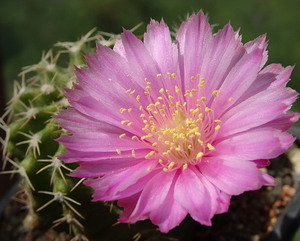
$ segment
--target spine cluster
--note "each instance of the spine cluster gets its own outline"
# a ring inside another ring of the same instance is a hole
[[[64,87],[72,88],[72,84],[77,82],[74,72],[74,65],[78,67],[84,67],[84,54],[94,51],[95,43],[107,45],[113,45],[118,35],[109,35],[104,38],[103,33],[94,34],[94,29],[76,42],[57,43],[53,48],[43,55],[39,63],[24,68],[20,74],[21,80],[14,83],[14,91],[12,99],[8,102],[6,111],[0,120],[0,126],[6,133],[5,139],[1,140],[3,148],[3,159],[2,174],[19,174],[20,178],[21,191],[25,194],[25,202],[28,213],[23,223],[27,229],[40,228],[54,228],[62,230],[66,229],[73,236],[73,240],[88,240],[87,237],[93,237],[107,230],[112,227],[112,222],[116,222],[117,214],[112,214],[110,205],[100,202],[91,202],[92,189],[82,184],[81,179],[68,176],[77,166],[73,164],[66,164],[57,158],[65,149],[62,145],[55,141],[61,134],[69,134],[58,125],[53,117],[61,110],[69,106],[68,102],[64,95]],[[109,214],[110,218],[104,216],[105,212]],[[117,213],[116,207],[112,206]],[[11,171],[8,166],[12,166]]]

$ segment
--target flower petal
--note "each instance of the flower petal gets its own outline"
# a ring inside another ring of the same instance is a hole
[[[191,77],[199,74],[201,75],[200,69],[202,65],[202,62],[206,53],[206,50],[211,43],[212,39],[212,33],[210,24],[208,23],[204,14],[201,10],[197,15],[192,14],[186,22],[182,23],[178,31],[176,39],[177,39],[181,58],[180,59],[180,67],[181,77],[186,90],[192,89],[192,83],[190,80]],[[200,77],[205,77],[204,75]]]
[[[194,168],[188,168],[185,170],[183,170],[179,176],[174,189],[174,197],[177,202],[188,211],[192,218],[201,223],[205,225],[211,225],[211,219],[215,213],[218,208],[218,194],[214,186],[209,182],[206,179],[202,174]]]
[[[162,72],[162,74],[166,74],[167,72],[174,73],[179,73],[178,58],[178,52],[176,44],[172,42],[170,32],[168,27],[163,21],[163,20],[159,23],[153,20],[151,20],[147,28],[147,31],[144,35],[144,43],[149,52],[160,68]]]
[[[54,116],[60,126],[64,126],[66,130],[67,130],[73,133],[87,131],[104,131],[110,133],[114,133],[116,134],[122,132],[122,129],[119,128],[113,125],[111,125],[106,122],[97,120],[81,113],[75,109],[74,108],[70,108],[67,110],[61,111],[58,115]]]
[[[104,176],[98,179],[88,180],[84,183],[94,188],[95,192],[93,196],[95,200],[107,200],[105,201],[122,199],[133,195],[143,190],[143,189],[149,180],[159,172],[157,171],[149,171],[149,169],[154,169],[157,165],[157,161],[152,161],[148,160],[139,163],[135,165],[123,170],[119,170]]]
[[[127,150],[138,149],[138,147],[142,145],[137,142],[133,142],[129,137],[120,138],[119,135],[111,133],[91,132],[87,132],[83,133],[75,133],[71,136],[62,136],[57,140],[68,148],[76,151],[89,152],[96,152],[103,151],[112,152],[119,148],[120,151]]]
[[[220,158],[216,157],[207,158],[207,160],[202,162],[199,166],[203,175],[213,184],[219,189],[224,192],[230,195],[238,195],[246,191],[259,189],[263,185],[273,185],[273,178],[257,169],[256,163],[247,161],[233,160],[224,160]]]
[[[247,160],[266,159],[275,158],[286,150],[293,143],[295,139],[289,134],[275,129],[269,128],[257,128],[259,129],[254,129],[248,132],[239,133],[224,139],[218,143],[215,144],[215,150],[210,155],[213,157],[218,157],[223,158],[227,160]]]

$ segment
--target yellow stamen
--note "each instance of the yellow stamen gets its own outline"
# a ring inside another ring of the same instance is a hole
[[[122,113],[126,111],[126,109],[124,108],[120,108],[120,112]]]
[[[207,107],[205,107],[205,112],[212,112],[212,109],[211,109]]]
[[[199,152],[196,156],[197,159],[199,159],[205,154],[203,152]]]
[[[154,155],[155,153],[155,151],[150,151],[145,157],[146,159]]]
[[[221,93],[219,90],[214,90],[212,93],[213,96],[216,97],[217,97],[217,95]]]
[[[121,123],[122,125],[129,122],[129,120],[122,120]]]
[[[221,126],[219,125],[218,124],[215,128],[215,130],[219,130]]]
[[[209,143],[208,142],[207,146],[209,150],[215,150],[214,146],[213,146]]]
[[[171,162],[168,166],[168,169],[172,169],[175,164],[175,162]]]

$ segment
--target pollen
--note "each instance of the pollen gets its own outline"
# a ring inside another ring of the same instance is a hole
[[[129,120],[122,120],[121,123],[122,125],[129,122]]]
[[[154,155],[155,153],[155,151],[150,151],[145,157],[146,159]]]
[[[207,146],[209,150],[215,150],[214,146],[213,146],[209,143],[208,142]]]
[[[221,126],[219,125],[218,124],[215,128],[215,130],[219,130]]]
[[[219,99],[218,97],[213,101],[206,101],[206,94],[205,79],[197,75],[190,78],[191,84],[189,89],[184,89],[179,81],[176,73],[159,73],[155,75],[165,81],[173,81],[163,85],[168,86],[173,85],[173,88],[161,88],[155,91],[151,87],[151,79],[145,78],[145,95],[136,97],[136,106],[126,106],[126,108],[119,108],[124,118],[121,122],[124,129],[129,128],[128,132],[139,133],[131,136],[131,141],[136,141],[146,149],[149,150],[144,157],[146,159],[157,159],[157,167],[148,171],[161,167],[164,172],[168,172],[182,168],[183,171],[193,165],[199,164],[206,155],[216,149],[213,145],[215,137],[221,127],[221,120],[215,117],[214,109]],[[214,90],[211,95],[216,98],[221,92],[218,90]],[[128,89],[126,92],[130,94],[136,93],[134,89]],[[132,149],[131,156],[136,158],[136,153]],[[126,137],[125,133],[119,135],[120,138]],[[141,113],[134,117],[137,110]]]
[[[221,93],[219,90],[214,90],[212,93],[213,96],[216,97]]]
[[[203,152],[199,152],[196,156],[197,159],[201,158],[204,154]]]

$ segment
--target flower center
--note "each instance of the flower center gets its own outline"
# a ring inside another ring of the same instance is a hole
[[[192,85],[192,89],[183,91],[177,86],[180,86],[180,82],[177,78],[176,74],[167,73],[163,80],[166,88],[162,88],[155,93],[151,88],[151,82],[145,78],[147,84],[145,94],[149,104],[144,107],[140,102],[140,95],[137,95],[135,99],[138,104],[141,120],[137,122],[136,116],[130,115],[132,108],[126,109],[121,107],[120,112],[128,119],[120,121],[122,124],[131,127],[135,130],[138,128],[142,134],[138,137],[133,135],[130,139],[135,140],[143,143],[147,149],[151,149],[151,151],[145,155],[145,159],[157,159],[165,172],[179,168],[185,169],[190,165],[195,165],[201,162],[203,156],[214,150],[213,142],[217,132],[220,128],[221,121],[214,118],[214,111],[206,106],[205,87],[205,80],[198,75],[196,77],[191,77]],[[216,89],[212,94],[215,99],[221,93]],[[132,95],[136,92],[131,89],[126,92]],[[157,78],[163,78],[162,74],[158,74]],[[121,134],[120,137],[125,137],[126,134]],[[120,150],[116,151],[120,154]],[[134,152],[131,156],[135,156]]]

